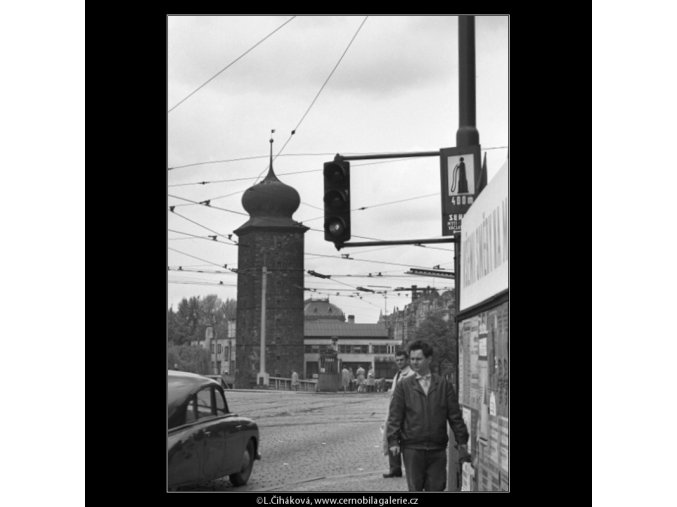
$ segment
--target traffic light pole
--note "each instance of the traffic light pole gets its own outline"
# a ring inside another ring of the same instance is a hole
[[[347,247],[360,247],[379,246],[402,245],[411,244],[416,245],[454,242],[454,236],[450,236],[443,238],[418,239],[400,240],[379,240],[363,242],[355,242],[335,243],[337,250]],[[421,157],[440,157],[440,150],[435,151],[417,152],[392,153],[365,155],[345,156],[336,153],[335,161],[372,160],[377,159],[408,158]]]
[[[440,152],[438,149],[437,151],[419,152],[397,153],[380,154],[370,155],[343,156],[337,153],[336,158],[349,161],[354,160],[363,160],[380,159],[397,158],[420,157],[426,157],[431,156],[440,157]]]
[[[458,16],[459,93],[459,125],[456,135],[456,147],[466,147],[479,145],[479,134],[476,124],[476,93],[475,82],[476,78],[475,61],[475,16]],[[456,444],[449,447],[448,460],[450,464],[448,477],[449,491],[460,491],[462,484],[462,467],[459,461],[459,452]],[[456,339],[455,343],[456,357],[456,368],[455,375],[457,395],[460,403],[460,393],[458,389],[460,372],[459,355],[460,325],[456,320]],[[458,233],[454,238],[454,271],[460,275],[461,271],[461,237]],[[455,283],[455,303],[456,317],[460,311],[460,303],[461,283]],[[479,194],[478,183],[476,180],[475,196]]]
[[[383,240],[364,242],[347,242],[342,244],[340,248],[347,247],[355,247],[376,246],[399,245],[413,244],[415,245],[439,243],[451,243],[455,241],[455,236],[450,236],[443,238],[420,239],[404,240]]]

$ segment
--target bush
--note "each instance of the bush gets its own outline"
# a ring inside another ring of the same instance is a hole
[[[210,358],[209,351],[199,346],[179,345],[173,345],[169,344],[167,352],[167,364],[169,369],[174,369],[203,375],[211,373]]]

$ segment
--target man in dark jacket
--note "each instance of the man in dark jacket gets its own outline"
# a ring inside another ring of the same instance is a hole
[[[391,402],[386,430],[390,453],[396,455],[402,453],[409,491],[443,491],[446,486],[446,473],[447,421],[452,428],[462,458],[467,455],[468,432],[461,413],[453,387],[445,378],[430,372],[433,349],[427,342],[415,341],[409,347],[410,368],[416,373],[397,383]]]

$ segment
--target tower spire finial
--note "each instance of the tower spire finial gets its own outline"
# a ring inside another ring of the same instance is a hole
[[[273,136],[274,132],[275,134],[275,129],[271,129],[271,137],[269,141],[270,143],[270,162],[269,171],[273,173],[273,157],[272,152],[273,154],[273,141],[274,143]]]

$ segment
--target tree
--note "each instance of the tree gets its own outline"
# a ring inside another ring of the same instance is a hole
[[[167,352],[167,361],[168,369],[175,369],[204,375],[211,373],[211,357],[208,351],[199,346],[179,345],[169,344]]]
[[[227,336],[227,330],[228,320],[235,319],[236,309],[236,300],[221,301],[216,295],[209,295],[202,299],[198,297],[192,297],[188,299],[181,299],[176,312],[170,307],[167,318],[168,332],[167,336],[168,342],[178,345],[187,345],[194,341],[201,341],[205,339],[205,331],[207,327],[213,327],[216,338]]]
[[[167,332],[168,334],[167,338],[169,343],[177,343],[179,337],[177,331],[177,315],[174,311],[171,305],[167,316]]]

